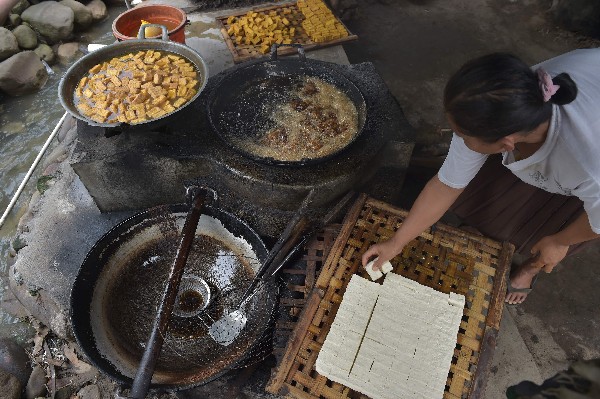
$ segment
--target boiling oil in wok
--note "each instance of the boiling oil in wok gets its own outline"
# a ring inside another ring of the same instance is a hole
[[[261,104],[261,116],[265,123],[259,127],[256,137],[238,139],[237,144],[253,155],[283,161],[299,161],[304,159],[321,158],[336,152],[348,145],[358,133],[358,110],[350,98],[335,86],[319,78],[304,76],[294,85],[290,85],[287,93],[281,93],[270,89],[270,78],[262,84],[267,92],[271,91],[273,95]],[[265,95],[257,97],[262,99]]]

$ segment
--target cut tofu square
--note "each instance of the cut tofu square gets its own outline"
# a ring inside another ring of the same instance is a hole
[[[375,270],[374,271],[373,266],[375,262],[378,258],[375,258],[375,259],[369,262],[365,267],[366,270],[370,277],[373,281],[377,280],[383,276],[383,275],[388,273],[393,270],[393,267],[389,261],[387,261],[382,265],[380,270]]]
[[[317,372],[375,399],[442,398],[449,369],[464,308],[464,297],[456,294],[445,294],[390,272],[381,285],[353,275],[344,295],[343,300],[316,362]]]

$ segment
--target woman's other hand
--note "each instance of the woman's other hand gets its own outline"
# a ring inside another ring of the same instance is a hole
[[[552,235],[543,238],[534,245],[531,250],[532,254],[537,256],[533,263],[547,273],[550,273],[557,264],[564,259],[570,246],[562,244]]]

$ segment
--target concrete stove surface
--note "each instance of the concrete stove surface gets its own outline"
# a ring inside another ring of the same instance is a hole
[[[270,165],[253,161],[237,153],[213,131],[207,117],[208,99],[224,77],[249,63],[242,64],[210,78],[205,90],[194,103],[172,116],[167,125],[149,132],[127,131],[117,134],[78,121],[78,142],[71,158],[71,165],[80,178],[102,212],[142,209],[162,204],[183,202],[185,184],[194,183],[208,186],[220,193],[219,205],[249,222],[261,235],[274,236],[279,234],[292,213],[297,209],[309,190],[314,188],[317,193],[314,209],[324,208],[346,192],[365,184],[386,163],[400,169],[405,168],[409,158],[413,133],[396,101],[371,63],[348,65],[311,61],[345,76],[355,84],[363,94],[367,107],[367,118],[362,133],[345,151],[331,159],[318,164],[299,167]],[[400,155],[390,143],[406,143],[408,147],[400,147]]]

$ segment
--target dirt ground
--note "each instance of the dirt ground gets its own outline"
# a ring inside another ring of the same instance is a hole
[[[441,141],[439,133],[448,127],[442,111],[442,95],[445,82],[453,72],[469,59],[488,53],[498,51],[512,52],[521,57],[528,63],[533,64],[576,48],[598,46],[598,42],[561,29],[552,22],[550,0],[377,0],[355,1],[341,0],[339,8],[345,22],[351,31],[359,36],[359,41],[344,46],[351,63],[366,61],[373,62],[400,103],[410,123],[417,130],[417,156],[425,145],[448,141],[448,132]]]

